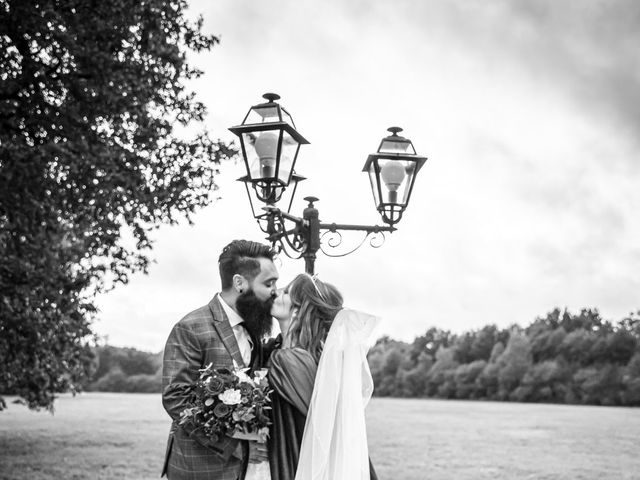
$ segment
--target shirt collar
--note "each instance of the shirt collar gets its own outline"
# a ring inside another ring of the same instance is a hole
[[[230,324],[232,328],[244,322],[241,316],[236,312],[226,303],[222,297],[222,295],[218,294],[218,298],[228,318]]]

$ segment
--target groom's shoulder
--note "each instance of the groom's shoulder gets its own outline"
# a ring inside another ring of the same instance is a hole
[[[176,326],[192,330],[198,330],[202,328],[210,326],[213,315],[208,305],[204,305],[188,313],[180,320],[176,324]]]

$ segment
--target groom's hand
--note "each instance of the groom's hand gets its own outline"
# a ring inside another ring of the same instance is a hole
[[[189,436],[201,445],[211,450],[219,455],[223,455],[224,451],[214,442],[207,436],[199,430],[193,430]]]
[[[261,443],[254,441],[249,441],[249,463],[259,463],[264,461],[268,461],[267,448],[266,443]]]

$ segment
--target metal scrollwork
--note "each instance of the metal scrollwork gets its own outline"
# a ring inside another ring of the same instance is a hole
[[[306,200],[310,202],[302,218],[294,216],[272,205],[265,207],[265,212],[257,219],[262,230],[267,234],[267,238],[279,253],[283,253],[288,257],[294,259],[305,258],[306,267],[308,271],[313,272],[313,264],[316,252],[320,251],[330,257],[344,257],[356,251],[368,240],[369,245],[374,248],[378,248],[384,244],[386,239],[385,232],[393,232],[395,227],[323,223],[319,222],[317,212],[313,205],[315,198],[309,196]],[[347,250],[348,246],[343,248],[346,239],[343,235],[344,231],[359,232],[363,234],[362,238],[354,247]]]
[[[301,258],[304,248],[304,241],[295,230],[288,231],[285,222],[286,220],[281,211],[275,208],[270,210],[261,217],[259,223],[264,232],[268,234],[268,238],[271,242],[273,248],[275,248],[278,254],[283,253],[290,258],[295,259]]]
[[[320,250],[326,255],[330,257],[341,257],[346,256],[356,251],[364,244],[366,240],[369,236],[371,232],[366,232],[362,240],[352,249],[348,251],[341,253],[335,253],[328,250],[325,246],[329,248],[334,249],[338,247],[342,244],[342,236],[339,232],[330,230],[325,232],[321,235],[321,239],[328,235],[328,240],[326,244],[321,241],[321,245]]]
[[[343,240],[343,236],[340,232],[332,230],[324,232],[320,237],[321,246],[322,245],[324,238],[327,237],[327,241],[326,242],[330,248],[336,248],[340,246]]]
[[[370,236],[369,243],[372,248],[379,248],[385,243],[386,239],[384,232],[378,231],[374,232],[372,232]]]
[[[303,252],[303,245],[302,241],[298,235],[294,235],[292,239],[287,235],[283,235],[279,240],[280,245],[282,246],[281,250],[290,258],[295,259],[301,259]]]

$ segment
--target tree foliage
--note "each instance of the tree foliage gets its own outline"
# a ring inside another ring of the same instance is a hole
[[[52,408],[55,393],[76,389],[90,368],[91,320],[96,311],[93,300],[96,293],[126,280],[133,271],[147,271],[152,243],[150,231],[162,223],[175,223],[209,203],[219,162],[235,153],[232,147],[211,140],[204,130],[186,139],[186,133],[203,120],[205,109],[185,84],[202,73],[187,63],[187,51],[206,52],[219,41],[201,32],[202,21],[190,22],[185,15],[185,0],[37,0],[0,0],[0,392],[21,395],[31,408]]]
[[[640,311],[614,324],[601,318],[597,310],[585,309],[577,314],[555,309],[544,317],[536,318],[527,328],[513,327],[504,330],[492,325],[455,335],[450,332],[432,328],[409,344],[386,338],[378,342],[368,355],[375,386],[374,394],[382,396],[425,397],[518,401],[640,406]]]
[[[154,393],[160,393],[161,389],[162,354],[153,354],[135,349],[110,346],[107,345],[95,348],[95,372],[84,387],[88,391],[119,392]]]

